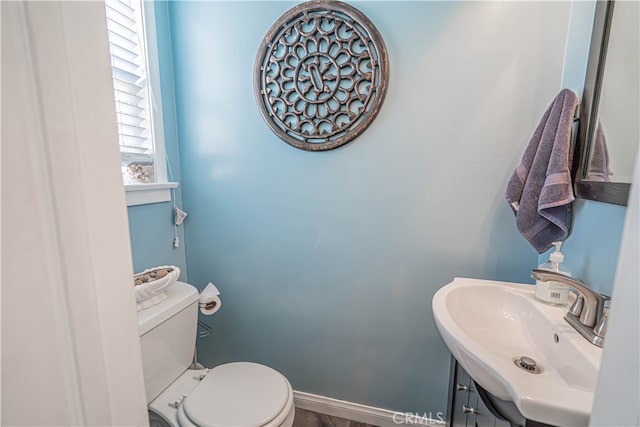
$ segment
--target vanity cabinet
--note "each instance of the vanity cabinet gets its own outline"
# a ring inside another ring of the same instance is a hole
[[[471,377],[469,375],[453,357],[451,362],[455,364],[451,383],[453,388],[452,393],[451,412],[448,416],[451,421],[451,427],[511,427],[509,422],[498,418],[491,413],[482,400]]]
[[[455,364],[454,372],[451,384],[453,388],[452,392],[453,396],[451,407],[451,413],[449,418],[451,421],[451,427],[466,427],[469,415],[464,409],[469,406],[470,395],[473,394],[471,387],[472,385],[472,381],[470,377],[453,358],[451,363]]]

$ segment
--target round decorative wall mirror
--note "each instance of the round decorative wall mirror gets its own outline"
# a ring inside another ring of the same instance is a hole
[[[360,135],[374,120],[384,100],[388,83],[388,59],[385,45],[376,28],[366,16],[350,5],[337,1],[312,0],[296,6],[288,11],[275,22],[262,41],[256,59],[254,73],[254,90],[257,103],[264,119],[273,132],[286,142],[294,147],[310,151],[330,150],[345,144]]]

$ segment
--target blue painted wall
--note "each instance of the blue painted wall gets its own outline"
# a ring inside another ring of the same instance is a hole
[[[172,2],[170,8],[184,204],[190,215],[186,230],[189,281],[201,288],[210,280],[219,285],[225,303],[219,313],[205,320],[214,326],[214,336],[198,343],[200,361],[210,366],[230,360],[255,360],[283,371],[297,390],[403,411],[446,411],[449,355],[436,330],[430,308],[432,295],[456,275],[527,282],[530,268],[537,264],[537,253],[516,233],[513,216],[503,197],[504,188],[541,114],[560,87],[570,8],[567,2],[359,2],[355,4],[375,23],[386,42],[391,62],[391,79],[387,98],[377,119],[363,135],[347,145],[331,152],[310,153],[292,148],[273,135],[262,120],[253,98],[252,73],[254,60],[260,41],[273,22],[295,2]]]
[[[391,52],[391,91],[378,119],[361,138],[332,153],[305,153],[290,148],[267,132],[252,101],[250,71],[258,42],[274,20],[292,4],[171,4],[175,29],[173,42],[180,48],[176,63],[183,156],[184,175],[180,173],[168,4],[160,1],[156,6],[167,149],[176,181],[184,181],[176,193],[180,204],[183,187],[189,218],[188,231],[190,280],[200,287],[213,279],[224,292],[225,306],[215,318],[207,318],[217,328],[214,338],[200,343],[200,359],[210,366],[229,360],[257,360],[277,367],[291,379],[296,389],[401,410],[445,410],[448,356],[433,326],[429,307],[432,294],[455,274],[526,282],[536,255],[512,229],[512,219],[501,198],[502,183],[518,158],[538,115],[553,94],[549,89],[520,111],[510,113],[511,120],[522,122],[522,130],[504,127],[494,132],[492,142],[483,141],[506,166],[489,176],[482,166],[481,145],[451,129],[465,116],[467,127],[485,131],[491,124],[486,117],[473,120],[484,105],[459,86],[431,67],[462,61],[462,52],[433,57],[446,23],[452,26],[468,11],[459,4],[356,4],[376,21]],[[594,202],[577,200],[572,234],[565,244],[566,263],[573,273],[601,292],[610,293],[626,208]],[[172,203],[163,203],[128,208],[135,271],[161,264],[179,265],[186,281],[185,238],[180,230],[183,247],[173,249]],[[575,2],[572,10],[561,86],[582,90],[593,8],[592,2]],[[459,102],[460,114],[450,107],[436,120],[430,116],[436,104],[429,97]],[[237,35],[234,21],[249,24],[251,34]],[[466,219],[467,207],[482,205],[477,218]],[[447,187],[432,184],[435,178],[449,175]],[[496,71],[511,64],[494,57]],[[229,33],[240,37],[239,44],[227,44]],[[440,76],[440,88],[425,84]],[[410,49],[403,45],[403,37],[414,41]],[[485,184],[474,182],[476,174],[489,181]],[[451,171],[450,164],[458,164],[466,170]],[[515,145],[505,151],[505,140]],[[478,56],[486,48],[476,46]],[[404,29],[393,22],[405,22]]]
[[[574,277],[581,279],[593,289],[601,293],[611,295],[617,264],[626,211],[626,207],[585,200],[577,200],[574,204],[574,218],[573,229],[562,250],[565,255],[565,264]],[[548,254],[541,254],[540,259],[544,261],[548,260]]]
[[[185,254],[184,233],[181,226],[178,231],[182,245],[178,248],[173,247],[174,232],[173,221],[173,203],[169,202],[128,207],[129,224],[133,259],[134,271],[138,272],[151,267],[161,265],[177,265],[181,270],[180,280],[187,280],[187,274]],[[174,181],[180,181],[180,168],[173,79],[173,75],[168,8],[168,2],[157,2],[155,6],[161,81],[161,91],[164,120],[165,146]],[[182,201],[182,190],[180,185],[174,192],[179,207]]]
[[[598,292],[611,295],[617,264],[626,210],[626,207],[579,199],[574,202],[574,220],[571,232],[562,249],[565,256],[565,265],[573,276],[582,280]],[[569,87],[581,96],[584,83],[594,15],[595,3],[591,1],[573,3],[567,45],[563,78],[563,87]],[[539,263],[548,261],[550,251],[539,256]]]

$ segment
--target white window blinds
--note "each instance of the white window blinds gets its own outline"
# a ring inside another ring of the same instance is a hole
[[[148,82],[148,68],[141,0],[105,0],[110,56],[114,88],[118,131],[124,178],[132,177],[134,182],[154,182],[155,178],[153,173],[154,149],[149,87]]]

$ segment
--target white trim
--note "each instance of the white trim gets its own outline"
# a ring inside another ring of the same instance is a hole
[[[171,194],[170,190],[178,187],[179,183],[175,182],[168,182],[166,183],[132,184],[125,185],[127,206],[132,206],[156,203],[171,201]]]
[[[316,412],[380,427],[415,426],[440,427],[445,425],[445,421],[439,422],[436,414],[433,414],[433,419],[428,423],[428,414],[412,413],[399,412],[331,398],[299,391],[294,391],[294,399],[295,407],[301,409]]]
[[[2,69],[2,105],[12,106],[2,111],[2,149],[4,157],[13,160],[2,163],[2,179],[11,179],[11,185],[2,188],[2,202],[12,209],[2,211],[3,219],[10,227],[3,227],[2,245],[12,249],[2,253],[2,322],[3,360],[10,368],[2,371],[2,423],[8,425],[147,425],[148,419],[132,275],[131,251],[121,174],[107,43],[104,5],[99,2],[48,1],[44,2],[3,2],[1,8],[2,62],[11,65]]]

